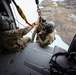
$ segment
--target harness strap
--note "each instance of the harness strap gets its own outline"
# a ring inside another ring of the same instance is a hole
[[[76,64],[75,66],[71,66],[67,68],[64,68],[59,65],[56,61],[57,57],[60,56],[64,56],[62,55],[66,56],[67,52],[62,53],[60,52],[55,54],[54,54],[51,59],[49,63],[51,65],[49,66],[53,66],[51,67],[57,69],[57,70],[62,72],[63,73],[76,73]],[[55,60],[53,59],[55,56]]]

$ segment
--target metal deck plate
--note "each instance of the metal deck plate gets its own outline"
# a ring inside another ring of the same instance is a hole
[[[0,75],[49,75],[50,74],[49,69],[50,69],[49,62],[53,53],[53,48],[50,47],[42,48],[36,43],[29,42],[25,47],[24,49],[20,51],[15,53],[3,54],[0,55]]]

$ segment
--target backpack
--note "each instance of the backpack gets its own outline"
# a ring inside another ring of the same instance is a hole
[[[50,70],[50,75],[58,75],[56,74],[61,75],[75,75],[76,73],[76,35],[75,35],[72,42],[71,43],[71,44],[67,52],[66,51],[62,52],[58,52],[56,53],[52,56],[50,62],[49,60]]]

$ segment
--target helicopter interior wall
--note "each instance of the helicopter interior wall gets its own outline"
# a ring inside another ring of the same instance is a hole
[[[8,17],[10,25],[9,24],[10,28],[11,29],[16,29],[17,28],[14,16],[10,5],[11,1],[12,0],[0,0],[0,12],[3,16]]]
[[[0,13],[2,14],[6,12],[7,13],[5,8],[1,0],[0,2]]]

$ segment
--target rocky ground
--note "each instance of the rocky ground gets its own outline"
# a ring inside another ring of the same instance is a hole
[[[39,5],[44,7],[45,8],[41,8],[42,15],[46,17],[46,19],[50,21],[51,20],[55,22],[56,26],[57,34],[59,34],[64,42],[68,44],[69,46],[71,42],[73,38],[73,37],[76,33],[76,17],[74,18],[71,16],[76,15],[76,9],[75,11],[76,7],[71,4],[72,5],[68,5],[68,3],[66,2],[59,2],[58,1],[56,6],[56,3],[52,2],[50,1],[52,0],[43,0],[45,1],[41,1],[43,2]]]

